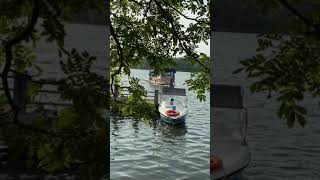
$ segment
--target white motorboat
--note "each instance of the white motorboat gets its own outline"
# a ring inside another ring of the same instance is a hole
[[[159,109],[160,117],[161,120],[167,123],[174,124],[180,124],[185,122],[186,117],[188,113],[188,108],[186,103],[187,101],[186,93],[185,89],[173,88],[163,88],[160,97]]]
[[[220,180],[225,179],[230,180],[237,179],[241,179],[243,170],[247,167],[250,161],[251,157],[248,145],[246,140],[247,128],[247,110],[243,102],[243,92],[242,88],[238,86],[220,85],[211,85],[211,95],[213,96],[211,99],[211,119],[214,119],[211,122],[211,154],[210,161],[211,179]],[[243,116],[241,126],[240,128],[234,126],[228,117],[232,117],[233,120],[239,115],[239,110]],[[223,114],[226,116],[221,116]]]

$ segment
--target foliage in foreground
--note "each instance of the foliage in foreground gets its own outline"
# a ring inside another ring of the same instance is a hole
[[[111,60],[111,80],[110,84],[113,98],[115,95],[115,86],[120,86],[120,89],[128,89],[118,80],[123,75],[128,76],[130,82],[134,80],[130,75],[130,69],[139,66],[147,64],[150,69],[154,69],[156,74],[163,72],[163,69],[174,67],[177,63],[173,57],[183,53],[185,57],[177,60],[184,61],[178,63],[183,64],[199,65],[199,72],[194,72],[192,78],[187,81],[188,88],[196,92],[200,100],[205,100],[204,92],[209,88],[210,65],[209,59],[206,55],[197,53],[195,50],[199,42],[206,42],[209,38],[210,31],[209,24],[209,5],[199,0],[193,1],[149,0],[151,1],[142,0],[138,1],[134,0],[121,0],[119,1],[111,0],[111,14],[110,18],[111,26],[111,48],[110,52]],[[154,110],[144,98],[144,94],[139,93],[135,93],[127,99],[128,102],[118,101],[112,98],[111,109],[125,116],[139,117],[142,119],[150,119],[149,113],[139,113],[142,112],[149,112],[153,114]],[[145,92],[142,86],[134,86],[130,85],[129,91],[136,91]],[[190,19],[191,23],[187,28],[179,21],[182,18]],[[190,17],[185,15],[187,11],[191,12],[195,17]]]
[[[108,143],[107,120],[105,112],[109,105],[108,82],[106,78],[91,71],[91,66],[95,59],[86,52],[78,52],[75,48],[71,51],[64,48],[64,39],[65,35],[64,20],[84,9],[90,8],[100,12],[105,10],[105,4],[97,1],[51,1],[34,0],[30,1],[0,1],[0,38],[2,42],[0,52],[0,63],[3,67],[1,74],[2,84],[5,93],[0,98],[2,110],[0,120],[0,137],[9,147],[9,165],[13,170],[34,169],[50,173],[71,172],[79,175],[84,179],[96,180],[108,174],[108,168],[109,164],[108,157],[109,152]],[[28,125],[21,119],[22,109],[18,107],[9,92],[8,73],[18,74],[25,77],[33,84],[28,90],[28,94],[33,98],[44,83],[24,74],[29,68],[36,68],[33,62],[35,56],[32,45],[37,46],[40,39],[57,45],[60,57],[61,67],[66,77],[53,83],[58,86],[58,90],[62,98],[73,102],[72,106],[63,110],[58,116],[50,116],[40,105],[35,116]]]
[[[242,67],[234,73],[245,72],[249,78],[256,80],[250,87],[251,91],[255,93],[269,91],[269,98],[273,94],[277,94],[277,100],[281,103],[277,113],[279,117],[287,121],[288,127],[292,128],[297,120],[301,126],[305,126],[307,110],[300,103],[304,98],[305,93],[311,93],[315,98],[320,96],[320,40],[320,32],[319,19],[320,11],[319,7],[320,3],[302,0],[296,1],[276,0],[268,1],[256,0],[257,4],[262,7],[264,11],[273,10],[281,7],[290,12],[293,18],[286,25],[287,33],[266,33],[258,36],[258,45],[257,54],[251,58],[240,61]],[[311,5],[312,8],[307,11],[301,9],[307,5]]]

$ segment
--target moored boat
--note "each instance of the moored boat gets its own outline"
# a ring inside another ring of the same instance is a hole
[[[249,165],[251,157],[250,151],[246,140],[247,130],[247,109],[244,104],[243,99],[243,90],[240,86],[220,85],[211,85],[211,95],[213,96],[211,99],[211,110],[212,118],[214,123],[211,123],[211,128],[213,132],[211,136],[211,150],[210,165],[211,179],[220,180],[226,179],[229,180],[237,180],[241,179],[243,170]],[[242,115],[241,132],[236,131],[231,122],[228,116],[233,118],[238,117],[240,111]],[[219,113],[219,110],[222,116],[218,117]]]
[[[155,75],[154,70],[150,70],[149,73],[149,82],[154,85],[174,85],[175,81],[175,76],[176,70],[174,69],[165,69],[164,72],[159,75]]]
[[[174,124],[180,124],[185,122],[186,117],[188,113],[188,110],[186,102],[187,101],[185,89],[171,88],[163,88],[161,93],[160,100],[159,108],[160,118],[163,121],[167,123]]]

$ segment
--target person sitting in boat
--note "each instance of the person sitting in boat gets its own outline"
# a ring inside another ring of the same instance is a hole
[[[176,110],[176,105],[174,105],[174,99],[172,97],[170,100],[170,105],[172,109],[172,110]]]
[[[173,105],[174,101],[174,99],[172,97],[170,100],[170,105]]]

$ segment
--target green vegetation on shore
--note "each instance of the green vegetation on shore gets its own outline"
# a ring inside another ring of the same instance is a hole
[[[175,57],[177,58],[172,58],[174,62],[174,65],[171,67],[178,71],[187,72],[194,72],[201,71],[201,66],[198,64],[193,64],[187,63],[183,57]],[[143,63],[142,63],[133,67],[133,68],[138,69],[151,69],[150,65],[147,62]]]

